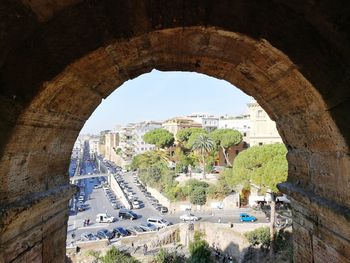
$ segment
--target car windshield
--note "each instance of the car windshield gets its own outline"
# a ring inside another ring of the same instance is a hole
[[[167,223],[167,221],[163,219],[161,219],[162,224],[163,223]]]

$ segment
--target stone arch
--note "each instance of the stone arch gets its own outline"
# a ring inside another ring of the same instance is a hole
[[[84,123],[99,103],[123,82],[153,69],[194,71],[229,81],[256,98],[277,124],[278,129],[288,149],[289,171],[288,182],[280,187],[292,196],[294,208],[295,258],[297,262],[310,262],[336,256],[339,261],[349,257],[348,251],[350,231],[349,222],[349,167],[348,130],[343,117],[349,93],[341,88],[350,81],[346,78],[333,86],[340,93],[334,96],[329,92],[331,81],[349,71],[346,63],[339,60],[340,55],[349,56],[345,47],[326,38],[337,33],[321,31],[322,25],[314,25],[300,17],[299,11],[289,6],[268,4],[257,9],[243,1],[227,2],[218,8],[211,4],[193,4],[177,1],[163,5],[159,3],[141,5],[126,1],[118,1],[119,6],[109,1],[102,1],[97,4],[88,1],[68,7],[57,5],[45,8],[33,2],[26,7],[15,7],[30,18],[33,29],[30,36],[1,56],[2,108],[1,117],[5,126],[2,130],[1,189],[0,200],[5,206],[1,221],[1,246],[5,248],[1,255],[5,262],[31,257],[45,261],[53,261],[55,257],[63,258],[64,253],[67,200],[73,190],[68,184],[67,166],[74,141]],[[299,32],[304,38],[302,44],[292,39],[291,34]],[[280,22],[291,30],[286,34],[278,25],[271,22]],[[294,21],[294,27],[283,21],[281,15]],[[121,6],[126,14],[118,10],[113,13],[108,10]],[[244,20],[257,23],[256,29]],[[237,22],[231,22],[230,16],[237,18]],[[19,229],[24,229],[27,234],[19,233]],[[31,218],[30,222],[24,220],[24,216]],[[339,69],[331,70],[336,63]],[[53,234],[57,236],[55,240],[49,237]],[[25,242],[19,240],[25,236]]]

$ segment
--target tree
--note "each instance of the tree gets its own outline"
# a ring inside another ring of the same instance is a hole
[[[261,192],[267,192],[271,194],[271,220],[270,224],[271,246],[271,252],[273,255],[273,244],[275,233],[274,227],[275,223],[275,194],[279,192],[276,184],[286,181],[288,172],[288,165],[286,157],[287,151],[286,147],[282,144],[271,144],[260,146],[255,146],[241,152],[236,158],[232,168],[225,171],[228,183],[247,185],[256,187],[261,190]]]
[[[210,133],[210,135],[213,139],[218,147],[222,148],[221,149],[227,164],[231,167],[232,165],[228,158],[227,152],[230,147],[237,145],[242,142],[242,135],[239,131],[231,129],[216,129]]]
[[[184,257],[177,254],[176,251],[175,249],[175,251],[171,253],[166,250],[163,248],[162,247],[155,257],[153,262],[156,263],[180,263],[185,261],[185,259]]]
[[[271,242],[270,236],[269,229],[268,227],[261,227],[252,231],[246,232],[244,235],[247,239],[249,243],[253,246],[261,246],[261,248],[268,248]]]
[[[206,178],[205,175],[205,159],[211,151],[213,151],[215,147],[215,144],[213,140],[206,134],[199,134],[194,141],[191,149],[199,153],[201,160],[203,175],[204,180]]]
[[[202,187],[196,187],[190,194],[190,201],[192,204],[199,205],[204,205],[206,202],[206,189]]]
[[[203,234],[201,232],[195,231],[193,241],[190,242],[189,245],[190,258],[188,262],[189,263],[209,263],[213,262],[212,258],[211,257],[211,252],[209,246],[209,245],[206,241],[202,239]]]
[[[174,135],[168,131],[164,129],[156,129],[146,133],[143,138],[145,142],[149,144],[153,144],[160,148],[164,149],[173,146],[175,139],[174,140]]]
[[[94,262],[111,263],[119,262],[128,263],[141,263],[129,254],[124,253],[120,251],[115,247],[113,246],[112,248],[108,250],[104,256],[101,256],[101,253],[96,251],[91,250],[90,249],[89,254],[94,257]]]
[[[168,165],[168,160],[167,153],[163,151],[158,151],[149,151],[138,155],[134,157],[129,167],[134,170],[138,169],[140,180],[150,186],[155,187],[160,190],[162,189],[163,185],[162,178],[169,172]]]
[[[190,150],[192,146],[192,144],[195,138],[200,134],[204,134],[208,133],[204,130],[205,129],[192,127],[193,128],[186,128],[181,130],[176,134],[176,138],[182,147],[188,150]]]

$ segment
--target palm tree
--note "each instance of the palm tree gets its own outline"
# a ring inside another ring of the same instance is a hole
[[[213,140],[206,134],[200,134],[195,140],[192,146],[192,150],[197,152],[200,154],[202,167],[203,169],[203,179],[207,178],[206,177],[205,170],[205,157],[215,148],[215,144]]]

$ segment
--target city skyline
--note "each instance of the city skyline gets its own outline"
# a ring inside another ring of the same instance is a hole
[[[188,114],[203,112],[217,116],[232,115],[238,115],[246,112],[246,105],[252,98],[228,82],[221,80],[202,74],[187,72],[161,72],[154,69],[151,73],[144,74],[137,78],[126,82],[117,89],[100,104],[86,122],[80,133],[83,134],[96,134],[103,130],[111,130],[117,125],[124,125],[128,123],[139,122],[147,120],[162,121],[173,117],[190,115]]]

